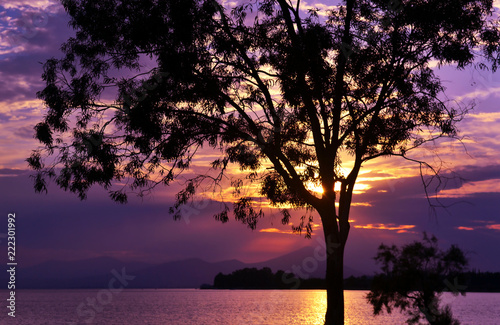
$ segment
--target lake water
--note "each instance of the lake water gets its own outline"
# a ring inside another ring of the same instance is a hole
[[[40,325],[75,324],[116,324],[125,325],[148,324],[174,325],[197,324],[215,325],[226,324],[322,324],[326,306],[326,292],[322,290],[210,290],[176,289],[140,290],[128,289],[112,293],[108,290],[16,290],[16,318],[7,316],[8,309],[5,307],[7,294],[3,289],[0,293],[4,305],[1,309],[0,324]],[[465,297],[455,297],[450,294],[445,294],[442,300],[452,306],[453,313],[463,324],[500,325],[500,293],[468,293]],[[397,312],[390,315],[373,316],[371,307],[364,297],[368,291],[345,291],[345,304],[346,324],[377,325],[404,324],[406,318]]]

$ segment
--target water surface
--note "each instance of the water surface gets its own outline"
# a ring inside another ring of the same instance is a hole
[[[148,324],[173,324],[204,324],[208,325],[229,324],[322,324],[326,306],[326,292],[322,290],[216,290],[170,289],[147,290],[128,289],[113,293],[105,290],[17,290],[16,295],[16,318],[7,317],[6,307],[2,308],[4,313],[0,316],[1,324],[45,324],[49,325],[64,324],[116,324],[125,325]],[[500,293],[468,293],[466,297],[455,297],[450,294],[444,294],[442,301],[451,305],[454,315],[464,324],[478,324],[487,325],[500,324]],[[406,317],[396,312],[373,317],[371,307],[364,297],[368,291],[345,291],[345,309],[346,319],[345,324],[376,325],[404,324]],[[2,300],[7,295],[6,291],[1,291]]]

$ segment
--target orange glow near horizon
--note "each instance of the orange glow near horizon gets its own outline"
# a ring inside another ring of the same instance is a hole
[[[354,187],[354,189],[353,193],[358,194],[363,193],[367,190],[369,190],[372,186],[362,183],[356,183]],[[314,184],[312,185],[308,185],[307,188],[311,191],[318,194],[323,194],[324,190],[322,186],[318,184]],[[336,182],[334,190],[337,192],[340,191],[340,183]]]

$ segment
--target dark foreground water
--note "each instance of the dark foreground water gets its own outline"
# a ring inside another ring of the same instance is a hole
[[[16,318],[7,316],[7,291],[0,291],[3,304],[0,324],[46,324],[50,325],[63,324],[116,324],[125,325],[148,324],[204,324],[208,325],[233,324],[322,324],[326,306],[326,294],[324,290],[211,290],[177,289],[142,290],[127,289],[122,291],[96,290],[16,290]],[[448,293],[443,296],[443,302],[451,305],[454,314],[463,324],[500,325],[500,293],[469,293],[464,297],[455,297]],[[372,310],[365,298],[367,291],[345,291],[345,302],[346,324],[396,324],[400,325],[405,323],[405,316],[396,312],[390,315],[372,316]]]

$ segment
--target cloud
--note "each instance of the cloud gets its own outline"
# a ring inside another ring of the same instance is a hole
[[[24,125],[26,126],[21,126],[21,127],[14,131],[14,135],[15,135],[21,138],[28,139],[32,139],[34,135],[35,132],[33,126],[29,125]]]
[[[457,229],[462,230],[471,231],[475,229],[472,227],[466,227],[460,226],[458,227],[457,228]]]
[[[477,68],[477,65],[468,67],[464,69],[457,69],[455,64],[436,69],[437,74],[441,79],[446,87],[446,98],[463,105],[469,105],[474,103],[478,105],[488,101],[493,100],[499,96],[500,84],[500,73],[489,70],[482,70]],[[482,63],[488,66],[492,65],[485,60],[478,58],[475,63]],[[485,107],[477,107],[483,111]]]
[[[371,203],[367,202],[354,202],[350,205],[353,206],[362,206],[371,207],[372,205]]]
[[[483,229],[493,230],[497,230],[500,231],[500,224],[488,224],[484,226],[465,227],[463,226],[455,227],[460,230],[465,230],[469,231]],[[486,221],[486,223],[493,223],[493,221]]]
[[[318,14],[320,16],[326,17],[329,13],[329,11],[334,10],[339,7],[337,6],[339,5],[332,5],[324,3],[326,1],[310,1],[306,2],[304,0],[300,7],[301,7],[302,10],[308,12],[306,11],[312,10],[319,9]]]
[[[293,235],[295,236],[300,235],[300,234],[289,229],[291,225],[286,225],[287,229],[286,230],[280,229],[273,227],[263,228],[258,231],[262,233],[283,234]],[[311,229],[312,227],[313,234],[317,231],[321,231],[321,225],[317,223],[312,222],[311,225]],[[297,219],[298,219],[298,214],[293,212],[298,212],[296,211],[292,211],[291,216],[292,214],[292,220]],[[354,222],[354,220],[349,220],[350,222]]]
[[[481,193],[490,193],[495,192],[500,193],[500,179],[492,179],[488,180],[474,182],[470,182],[466,183],[458,189],[446,189],[439,192],[439,197],[453,197],[457,198],[470,196],[474,194]]]
[[[275,228],[263,228],[265,229],[260,229],[259,232],[266,233],[271,233],[288,234],[294,234],[292,230],[282,230]]]
[[[9,75],[5,72],[3,70],[0,74],[0,101],[20,101],[32,99],[35,97],[36,91],[42,88],[42,84],[39,76],[37,77],[33,75],[28,76],[24,76],[16,75],[18,76]],[[5,62],[1,62],[7,64],[10,62],[3,61]],[[0,70],[2,65],[4,64],[0,64]]]
[[[54,6],[59,7],[61,6],[59,1],[57,0],[34,0],[36,1],[30,0],[8,0],[10,1],[4,3],[2,6],[6,9],[14,9],[35,8],[41,10],[46,10],[50,8],[55,10]]]
[[[42,3],[38,2],[29,2],[29,6],[19,0],[16,4],[10,3],[0,7],[4,13],[0,17],[0,57],[8,55],[17,54],[25,52],[38,52],[42,49],[48,50],[54,39],[61,33],[67,33],[68,30],[67,25],[62,28],[54,29],[54,26],[61,22],[61,18],[67,22],[67,19],[61,4],[57,2],[48,2]]]
[[[0,112],[0,121],[5,122],[9,121],[10,120],[10,116],[7,115],[7,114]]]
[[[500,231],[500,224],[493,224],[491,225],[487,225],[486,227],[487,229],[496,230]]]
[[[368,229],[385,230],[389,230],[393,231],[396,230],[399,232],[405,232],[409,229],[412,229],[416,227],[416,225],[396,225],[391,223],[389,224],[376,224],[358,225],[354,225],[355,228]]]
[[[473,113],[468,115],[468,117],[476,120],[482,123],[487,123],[500,122],[500,112],[480,112],[478,113]]]
[[[2,157],[0,168],[26,168],[25,160],[29,155],[31,150],[38,146],[38,142],[33,139],[33,128],[43,117],[43,103],[36,98],[36,92],[43,88],[42,73],[42,62],[51,57],[60,57],[61,53],[59,49],[61,44],[75,33],[68,26],[68,18],[57,1],[12,1],[0,8],[6,8],[0,15],[0,120],[2,124],[0,131],[0,150]],[[15,34],[21,36],[20,43],[10,44],[5,33]],[[26,22],[36,25],[29,35],[25,33]]]

